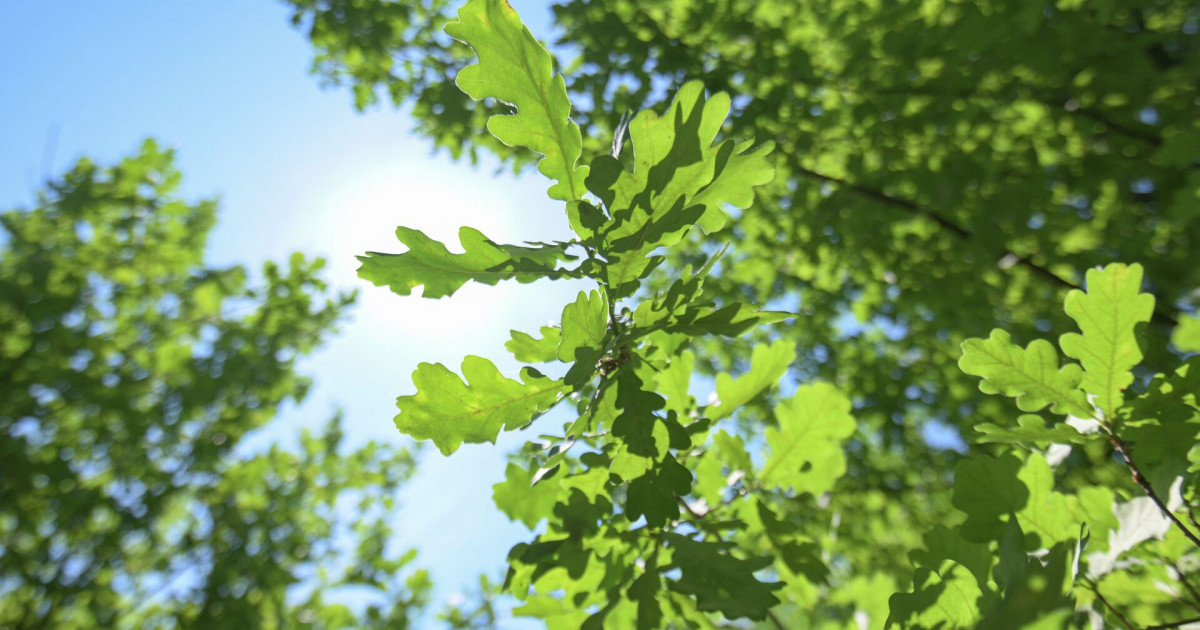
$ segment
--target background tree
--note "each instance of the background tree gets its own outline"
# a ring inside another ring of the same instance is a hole
[[[256,287],[242,267],[205,267],[204,246],[217,214],[214,202],[188,203],[175,195],[181,179],[171,152],[147,141],[137,154],[107,168],[82,160],[40,194],[37,207],[0,214],[4,233],[0,254],[0,548],[0,626],[11,628],[170,628],[407,627],[424,606],[429,587],[425,573],[408,569],[413,553],[398,555],[387,544],[395,490],[414,470],[408,451],[372,445],[347,451],[336,417],[320,433],[304,432],[297,447],[236,448],[273,418],[282,403],[302,400],[310,383],[294,370],[297,358],[315,349],[354,296],[328,294],[317,274],[324,263],[295,255],[283,266],[268,262]],[[370,593],[351,609],[336,591],[346,585],[361,585]]]
[[[704,285],[721,303],[766,302],[797,310],[804,316],[734,341],[697,342],[695,369],[711,374],[746,372],[750,347],[777,337],[796,349],[790,380],[827,379],[853,394],[857,427],[847,446],[848,471],[821,505],[781,502],[787,531],[807,531],[835,562],[839,578],[788,581],[785,594],[800,619],[848,623],[855,611],[868,611],[871,625],[882,622],[874,593],[907,584],[915,564],[907,552],[946,538],[935,528],[962,519],[948,488],[959,452],[944,447],[983,422],[1013,425],[1009,404],[984,396],[957,366],[963,342],[1001,327],[1021,343],[1074,326],[1061,306],[1068,291],[1082,287],[1086,270],[1115,260],[1143,262],[1147,291],[1156,298],[1138,382],[1177,366],[1167,339],[1175,333],[1175,352],[1193,350],[1200,268],[1190,262],[1200,231],[1197,219],[1200,90],[1200,7],[1186,1],[996,3],[914,1],[881,4],[766,2],[577,2],[553,6],[559,46],[571,59],[562,72],[588,156],[606,153],[623,111],[662,111],[685,80],[734,95],[723,136],[775,141],[775,180],[757,190],[755,203],[719,230],[689,232],[691,247],[673,248],[663,268],[666,283],[728,242],[735,244]],[[510,109],[489,99],[472,103],[447,87],[454,72],[473,59],[470,51],[439,34],[451,7],[447,2],[291,0],[296,22],[308,31],[317,50],[316,71],[331,82],[352,84],[359,108],[382,96],[411,107],[419,129],[457,156],[490,150],[517,167],[531,163],[531,153],[502,145],[484,132],[487,116]],[[1113,461],[1120,443],[1094,439],[1074,448],[1054,473],[1061,488],[1111,487],[1128,496],[1140,496],[1139,480]],[[740,437],[754,444],[775,421],[769,396],[738,413]],[[1009,447],[980,444],[971,454],[1000,454]]]

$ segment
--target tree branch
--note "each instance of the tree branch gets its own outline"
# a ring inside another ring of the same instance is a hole
[[[882,191],[804,168],[794,164],[794,169],[801,174],[846,188],[867,197],[883,203],[929,219],[956,236],[965,240],[971,239],[974,235],[971,230],[927,208],[922,207],[910,200],[894,197]],[[1072,281],[1062,278],[1047,268],[1010,250],[1005,252],[1005,256],[1015,260],[1015,264],[1026,268],[1033,273],[1065,289],[1081,289],[1080,285]],[[1159,300],[1156,304],[1153,319],[1163,326],[1173,327],[1178,324],[1176,318],[1158,309]]]

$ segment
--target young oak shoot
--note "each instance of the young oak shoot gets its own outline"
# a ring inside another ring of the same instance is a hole
[[[662,248],[676,247],[691,229],[716,230],[728,223],[727,207],[747,208],[754,200],[754,189],[774,177],[767,157],[772,147],[716,140],[731,107],[726,94],[708,95],[698,82],[683,84],[665,113],[641,112],[629,121],[632,170],[617,155],[601,154],[585,166],[579,129],[570,119],[570,103],[562,77],[553,74],[554,61],[503,0],[471,0],[446,31],[473,48],[480,60],[460,73],[456,83],[473,99],[495,98],[515,111],[491,118],[487,129],[503,142],[542,154],[538,169],[553,181],[548,196],[563,202],[575,241],[525,246],[499,245],[469,227],[462,230],[463,254],[454,254],[414,229],[396,231],[408,252],[363,255],[360,276],[404,295],[423,285],[423,297],[447,297],[467,282],[529,281],[569,277],[593,279],[597,287],[564,306],[560,327],[544,327],[539,337],[516,332],[507,346],[520,361],[564,363],[565,375],[557,380],[527,366],[518,381],[503,377],[489,360],[472,356],[463,360],[463,379],[444,366],[422,363],[412,377],[417,393],[398,398],[397,428],[415,438],[432,440],[444,454],[452,453],[463,443],[494,442],[500,431],[523,428],[564,400],[577,400],[576,415],[552,448],[534,452],[527,466],[509,465],[507,481],[496,488],[499,508],[531,527],[546,520],[546,530],[532,543],[511,550],[508,589],[525,602],[517,614],[575,620],[569,625],[652,628],[668,622],[690,626],[711,614],[764,620],[780,585],[755,575],[772,562],[707,535],[694,540],[682,522],[704,518],[688,506],[697,479],[691,469],[706,450],[713,422],[694,400],[668,402],[658,390],[658,375],[671,368],[676,350],[706,335],[734,336],[788,316],[742,304],[718,304],[703,291],[703,280],[719,254],[693,275],[689,268],[663,292],[647,293],[642,284],[660,265]],[[840,443],[854,430],[849,401],[832,386],[804,386],[795,399],[780,408],[781,426],[768,437],[775,448],[762,489],[819,494],[844,472]],[[720,381],[719,391],[729,399],[711,410],[713,418],[729,417],[780,380],[796,353],[783,341],[753,355],[748,376]],[[576,457],[567,450],[580,441],[588,446]],[[680,376],[686,389],[691,363]]]

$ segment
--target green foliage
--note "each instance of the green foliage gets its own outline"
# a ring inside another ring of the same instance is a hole
[[[935,551],[912,555],[918,565],[913,592],[892,596],[890,620],[911,627],[1083,627],[1074,611],[1084,606],[1132,627],[1185,617],[1193,595],[1180,568],[1200,550],[1200,530],[1188,525],[1196,498],[1196,478],[1183,462],[1200,432],[1200,410],[1193,393],[1185,394],[1191,360],[1169,376],[1159,375],[1136,398],[1124,395],[1134,380],[1128,373],[1142,358],[1137,324],[1151,319],[1153,299],[1140,292],[1142,270],[1136,265],[1113,264],[1088,273],[1086,292],[1072,291],[1065,300],[1065,309],[1078,323],[1083,334],[1069,333],[1059,339],[1065,353],[1083,363],[1059,369],[1050,342],[1034,341],[1026,351],[1010,343],[1008,335],[995,330],[988,341],[969,339],[963,343],[963,370],[994,382],[983,391],[1013,396],[1022,411],[1039,410],[1050,400],[1073,401],[1088,393],[1094,409],[1079,408],[1075,426],[1046,426],[1041,416],[1022,415],[1016,429],[980,424],[983,441],[1013,444],[1018,448],[996,458],[979,454],[961,461],[955,471],[953,505],[967,516],[957,529],[963,539],[992,550],[982,561],[991,572],[974,570],[981,590],[960,598],[967,582],[944,564],[935,564],[941,559],[960,567],[965,556]],[[1049,461],[1052,446],[1089,441],[1077,428],[1093,423],[1087,432],[1106,437],[1135,481],[1134,492],[1146,494],[1121,503],[1105,486],[1084,485],[1069,493],[1064,481]],[[1132,600],[1124,596],[1132,589],[1146,588],[1144,580],[1157,581],[1173,595]],[[1038,360],[1043,369],[1030,369],[1020,354],[1037,347],[1050,360]],[[1030,403],[1030,392],[1049,392]]]
[[[832,489],[834,481],[847,471],[841,443],[854,432],[855,422],[850,413],[850,401],[833,386],[821,382],[802,386],[792,398],[775,408],[778,429],[769,426],[764,434],[770,452],[758,478],[765,487],[791,490],[819,495]]]
[[[1085,373],[1082,389],[1096,398],[1095,405],[1110,417],[1123,403],[1122,391],[1133,382],[1132,368],[1139,364],[1143,357],[1134,334],[1134,326],[1138,323],[1149,322],[1154,311],[1154,296],[1140,293],[1143,273],[1140,265],[1125,266],[1114,263],[1103,270],[1089,270],[1086,279],[1087,293],[1075,290],[1067,294],[1064,310],[1078,325],[1082,334],[1068,333],[1059,342],[1065,354],[1080,361]]]
[[[107,168],[83,160],[41,192],[36,208],[0,213],[4,234],[0,254],[0,541],[0,626],[8,628],[293,627],[406,628],[425,605],[430,585],[424,572],[411,570],[412,555],[385,551],[394,491],[414,470],[409,452],[371,445],[348,451],[336,417],[320,433],[304,432],[296,449],[273,446],[234,453],[286,403],[303,399],[309,382],[295,371],[295,361],[321,343],[353,296],[330,296],[317,274],[323,262],[295,255],[285,264],[266,263],[256,287],[242,267],[205,267],[202,255],[217,212],[214,202],[189,203],[177,197],[180,180],[171,152],[147,141],[139,153]],[[372,593],[377,602],[351,612],[336,591],[350,585]],[[354,520],[343,517],[349,501],[357,506]],[[344,553],[331,544],[335,537],[352,547]]]
[[[487,130],[505,145],[530,148],[545,157],[539,162],[539,171],[557,183],[547,191],[551,198],[567,201],[580,200],[585,192],[584,181],[588,173],[587,167],[577,165],[583,148],[578,126],[569,118],[571,106],[562,77],[553,75],[553,59],[525,27],[508,2],[469,2],[458,11],[458,20],[446,25],[447,34],[471,46],[478,56],[479,63],[462,68],[456,79],[457,86],[476,101],[492,98],[516,108],[514,114],[494,116],[488,120]]]
[[[554,246],[555,255],[533,260],[533,249],[497,245],[464,228],[464,254],[454,257],[419,233],[401,228],[398,233],[410,249],[402,254],[365,256],[360,275],[406,296],[414,286],[425,285],[424,297],[446,296],[469,280],[554,278],[566,248],[579,247],[588,259],[577,271],[598,285],[563,308],[560,326],[543,328],[541,339],[515,331],[508,347],[518,359],[567,364],[564,380],[549,379],[527,366],[520,382],[504,378],[489,360],[467,356],[461,369],[466,382],[441,365],[422,364],[412,377],[417,393],[398,398],[397,428],[418,439],[429,439],[447,455],[464,442],[493,442],[501,429],[520,429],[568,397],[579,400],[576,418],[564,425],[557,446],[521,465],[510,464],[504,481],[495,487],[495,502],[506,514],[532,528],[546,522],[544,534],[512,550],[507,587],[526,602],[516,613],[543,617],[550,624],[620,627],[634,619],[639,628],[703,620],[707,613],[764,620],[780,585],[756,576],[773,562],[764,557],[742,558],[734,543],[687,536],[688,529],[727,526],[692,509],[696,478],[684,463],[702,454],[710,426],[778,383],[795,355],[791,345],[782,341],[754,353],[748,374],[718,381],[719,409],[703,416],[683,381],[670,391],[671,405],[653,388],[689,335],[720,334],[735,336],[780,316],[712,302],[702,291],[702,278],[716,258],[697,275],[663,292],[638,297],[637,289],[663,258],[654,251],[676,245],[694,225],[716,229],[726,222],[725,206],[748,208],[755,188],[772,178],[762,150],[714,140],[730,107],[727,95],[706,98],[698,82],[685,85],[662,118],[645,111],[631,121],[632,171],[612,155],[595,158],[590,172],[573,168],[581,143],[548,140],[578,137],[560,79],[551,80],[552,61],[502,0],[476,0],[466,5],[448,31],[480,52],[480,64],[463,70],[458,83],[475,98],[493,97],[515,104],[517,115],[492,119],[489,128],[502,141],[543,153],[542,171],[557,182],[549,194],[564,201],[579,240]],[[792,488],[820,495],[846,470],[839,444],[855,429],[848,400],[830,385],[805,386],[779,411],[780,430],[767,433],[774,455],[763,471],[763,495]],[[550,603],[549,595],[565,588],[570,607]],[[587,453],[567,453],[575,442],[587,443]]]
[[[397,404],[401,412],[396,418],[397,428],[418,439],[430,439],[445,454],[453,453],[462,443],[494,442],[501,429],[514,430],[522,427],[548,409],[562,397],[564,387],[560,381],[548,379],[532,368],[524,368],[520,382],[504,378],[492,362],[476,356],[468,356],[463,360],[462,371],[467,382],[442,365],[422,363],[413,375],[413,380],[418,389],[417,394],[399,397]]]
[[[1179,324],[1173,332],[1172,339],[1173,345],[1181,351],[1188,352],[1200,352],[1200,316],[1182,318]]]
[[[736,379],[725,373],[717,375],[716,388],[719,404],[707,410],[707,415],[715,420],[730,414],[752,400],[761,393],[778,383],[791,363],[795,361],[795,352],[788,341],[781,340],[768,346],[757,346],[753,351],[750,361],[750,368],[747,373]]]
[[[1039,411],[1049,405],[1054,414],[1090,416],[1086,398],[1078,388],[1084,372],[1077,365],[1069,364],[1061,368],[1053,345],[1043,340],[1034,340],[1026,349],[1013,344],[1009,333],[997,329],[986,339],[970,339],[963,343],[963,354],[958,366],[966,373],[981,377],[980,388],[984,393],[1009,395],[1016,398],[1018,407],[1023,411]]]
[[[399,295],[408,295],[416,286],[421,286],[423,298],[439,298],[451,295],[469,281],[492,285],[507,279],[529,282],[544,277],[572,277],[573,271],[557,268],[557,262],[572,259],[561,245],[546,244],[533,247],[494,244],[478,231],[467,227],[460,229],[460,240],[464,254],[451,254],[444,245],[429,238],[417,230],[399,227],[396,236],[409,250],[401,254],[369,253],[359,258],[362,263],[359,276],[379,286],[387,286]]]
[[[582,276],[596,281],[610,311],[598,357],[557,352],[568,325],[514,337],[508,346],[522,362],[560,362],[571,410],[561,431],[539,426],[539,442],[514,457],[500,507],[540,533],[510,554],[508,590],[549,627],[721,627],[729,615],[763,616],[710,604],[713,591],[679,588],[683,573],[669,569],[676,535],[743,563],[770,556],[743,599],[771,609],[763,627],[918,627],[1043,628],[1086,627],[1089,614],[1114,627],[1160,627],[1195,617],[1196,492],[1197,378],[1195,352],[1200,222],[1196,221],[1200,52],[1193,4],[1177,0],[987,4],[915,0],[890,3],[662,0],[562,0],[554,6],[555,36],[571,56],[561,75],[580,133],[588,193],[564,201]],[[382,80],[346,64],[333,69],[360,86],[387,87],[398,103],[413,99],[418,127],[452,152],[490,151],[517,169],[546,154],[529,138],[507,144],[478,134],[489,106],[405,77],[410,68],[460,68],[472,60],[439,42],[385,43],[349,38],[318,43],[318,51],[414,61]],[[347,17],[394,0],[333,2]],[[542,54],[516,26],[523,39],[512,50]],[[622,112],[635,112],[623,147]],[[542,127],[568,125],[559,113]],[[686,491],[676,465],[692,474]],[[703,404],[713,378],[717,396]]]

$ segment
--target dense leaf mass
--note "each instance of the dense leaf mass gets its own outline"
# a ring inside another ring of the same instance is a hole
[[[499,508],[537,533],[510,553],[506,591],[524,603],[514,610],[555,627],[719,627],[738,617],[778,627],[957,628],[1174,627],[1196,619],[1200,448],[1198,288],[1200,169],[1200,8],[1187,0],[1009,3],[927,0],[874,3],[777,0],[564,0],[553,6],[558,48],[573,57],[559,67],[501,0],[471,0],[448,31],[470,49],[435,33],[451,12],[444,4],[367,0],[289,0],[318,50],[319,73],[354,85],[360,106],[384,90],[397,105],[411,102],[419,130],[456,155],[490,151],[517,168],[537,162],[576,237],[577,274],[596,284],[538,336],[516,332],[507,346],[520,361],[549,363],[561,372],[566,423],[538,420],[538,447],[519,452],[495,494]],[[447,89],[436,73],[458,68],[471,100]],[[524,426],[543,411],[539,407],[503,419],[503,426]],[[367,16],[387,10],[399,15],[376,25]]]

